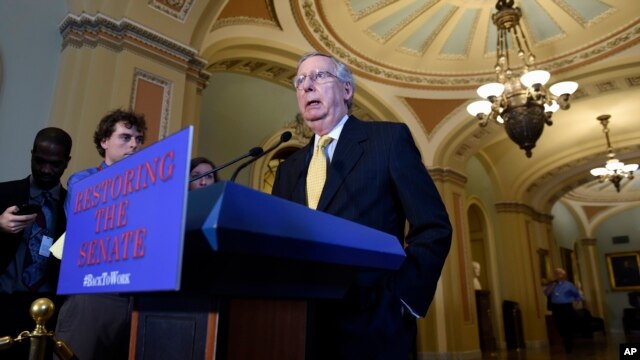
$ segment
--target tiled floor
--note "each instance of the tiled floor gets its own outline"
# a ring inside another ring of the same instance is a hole
[[[530,349],[503,351],[499,351],[493,354],[483,354],[483,360],[546,360],[550,359],[569,360],[619,360],[619,343],[640,343],[640,336],[629,338],[622,336],[616,336],[612,335],[604,336],[600,334],[596,334],[592,339],[576,339],[574,351],[570,354],[565,354],[563,347],[558,347],[539,349]]]

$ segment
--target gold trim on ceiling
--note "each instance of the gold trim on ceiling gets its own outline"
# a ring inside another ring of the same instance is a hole
[[[385,62],[387,57],[374,58],[357,50],[348,40],[349,36],[333,28],[323,6],[329,6],[327,1],[319,0],[293,0],[292,5],[293,13],[304,35],[314,48],[331,53],[350,65],[358,75],[387,84],[398,86],[422,89],[472,90],[480,84],[496,80],[489,65],[486,71],[450,72],[421,71],[416,68],[404,68],[398,63]],[[640,42],[640,18],[631,23],[624,25],[605,36],[580,47],[549,58],[539,59],[538,64],[550,72],[560,73],[592,63],[617,53]],[[383,48],[367,52],[371,54],[384,54]],[[333,3],[332,8],[326,11],[335,11],[336,6],[349,6]],[[353,26],[354,31],[363,31]]]

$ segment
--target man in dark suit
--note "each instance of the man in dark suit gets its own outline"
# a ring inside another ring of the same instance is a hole
[[[50,255],[49,248],[54,240],[65,231],[66,219],[63,207],[67,192],[61,185],[60,179],[68,165],[72,143],[71,137],[62,129],[51,127],[40,130],[36,135],[31,153],[31,175],[23,179],[0,183],[0,280],[0,336],[17,336],[19,332],[26,330],[32,331],[36,325],[29,315],[30,304],[33,300],[45,296],[54,300],[59,270],[59,261]],[[40,211],[34,210],[29,214],[19,216],[19,206],[27,204],[40,206]],[[3,352],[3,356],[10,354]]]
[[[344,298],[338,301],[320,301],[312,304],[310,312],[311,359],[407,359],[415,347],[416,329],[416,318],[425,316],[434,294],[451,242],[451,227],[446,210],[434,184],[421,160],[420,154],[406,125],[386,122],[364,122],[348,115],[355,90],[353,75],[347,66],[333,57],[319,53],[308,53],[301,58],[294,82],[300,111],[306,123],[315,133],[314,139],[305,147],[295,153],[279,166],[273,189],[274,195],[395,235],[404,246],[407,257],[400,269],[375,279],[359,278]],[[326,171],[326,181],[321,180],[320,188],[316,189],[313,184],[317,182],[317,164]],[[323,147],[317,150],[316,145],[322,143]],[[405,236],[406,221],[409,225]]]

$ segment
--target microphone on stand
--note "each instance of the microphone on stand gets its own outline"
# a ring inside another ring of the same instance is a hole
[[[270,152],[274,150],[283,143],[288,141],[292,138],[292,134],[289,130],[281,134],[279,142],[261,153],[257,156],[256,156],[242,164],[235,170],[230,180],[231,182],[235,182],[235,180],[240,171],[263,156]]]
[[[190,183],[196,181],[204,177],[217,172],[248,157],[255,157],[259,156],[265,152],[261,147],[255,147],[251,149],[250,148],[249,152],[241,156],[226,163],[211,170],[201,174],[191,179],[190,178]]]

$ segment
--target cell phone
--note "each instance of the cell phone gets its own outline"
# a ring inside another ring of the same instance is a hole
[[[23,204],[18,206],[18,211],[14,214],[17,215],[28,215],[38,213],[41,209],[41,205],[35,204]]]

